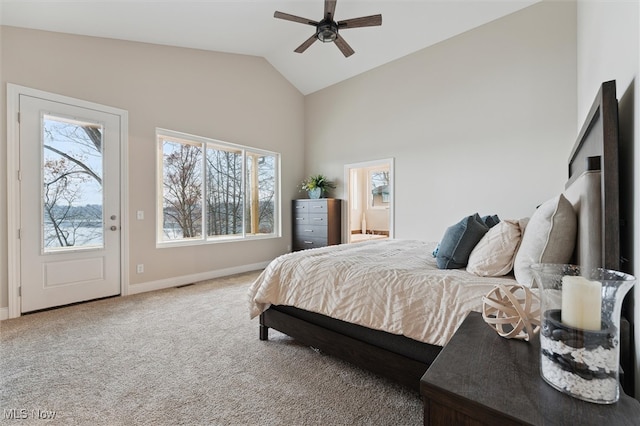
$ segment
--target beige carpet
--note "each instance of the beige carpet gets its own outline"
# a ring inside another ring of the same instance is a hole
[[[0,424],[129,425],[416,425],[422,424],[422,409],[419,395],[369,373],[300,345],[288,337],[271,330],[269,342],[259,341],[257,320],[248,320],[247,288],[259,273],[254,272],[208,281],[185,287],[92,302],[34,314],[0,322]],[[52,412],[56,412],[54,420],[43,420]]]

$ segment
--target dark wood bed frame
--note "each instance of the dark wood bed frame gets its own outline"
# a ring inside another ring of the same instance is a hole
[[[302,343],[318,349],[322,352],[340,358],[418,391],[421,378],[440,351],[441,347],[414,341],[410,342],[422,346],[420,357],[397,350],[361,338],[359,332],[352,332],[345,323],[316,314],[311,314],[323,321],[317,321],[308,318],[307,311],[272,306],[260,315],[259,338],[268,341],[268,329],[272,328],[288,335]],[[615,81],[603,83],[569,157],[568,167],[570,183],[587,170],[602,170],[602,217],[603,252],[602,267],[618,270],[620,265],[618,138],[618,108]],[[631,324],[623,320],[624,326],[621,330],[621,360],[622,370],[621,381],[626,393],[633,396],[633,346],[631,342]],[[405,337],[388,334],[389,338],[412,340]],[[363,327],[350,325],[357,329]]]

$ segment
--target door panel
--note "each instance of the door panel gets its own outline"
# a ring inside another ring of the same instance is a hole
[[[114,114],[20,94],[20,243],[21,311],[25,312],[113,295],[120,294],[120,252],[119,199],[120,117]]]

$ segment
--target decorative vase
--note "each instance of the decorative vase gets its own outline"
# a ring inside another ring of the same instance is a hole
[[[621,272],[599,268],[587,270],[575,265],[561,264],[536,264],[531,267],[538,286],[541,303],[540,370],[542,378],[555,389],[582,400],[602,404],[614,404],[619,398],[618,376],[620,351],[619,333],[622,303],[626,294],[634,285],[635,277]]]
[[[315,188],[313,189],[307,191],[307,192],[310,199],[318,199],[322,197],[322,192],[323,192],[321,188]]]

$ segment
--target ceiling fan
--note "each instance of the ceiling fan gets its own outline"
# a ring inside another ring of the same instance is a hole
[[[327,43],[333,41],[346,58],[355,53],[354,51],[339,33],[339,30],[371,26],[378,26],[382,24],[382,18],[381,14],[349,19],[335,22],[334,15],[337,0],[325,0],[324,7],[324,18],[319,22],[277,11],[273,15],[277,18],[309,25],[316,27],[316,32],[293,51],[298,53],[302,53],[317,40]]]

